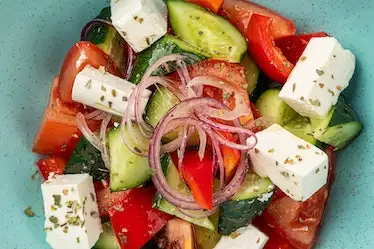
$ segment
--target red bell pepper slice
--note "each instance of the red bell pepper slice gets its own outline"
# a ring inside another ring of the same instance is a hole
[[[285,83],[294,66],[293,64],[289,62],[280,49],[275,45],[274,38],[271,28],[272,23],[272,19],[268,17],[263,16],[254,14],[251,19],[248,28],[246,36],[248,40],[248,48],[250,53],[255,61],[259,66],[266,74],[270,78],[275,81],[281,83]]]
[[[39,171],[42,176],[44,180],[47,180],[50,174],[54,174],[59,175],[63,174],[65,168],[67,164],[67,160],[63,158],[59,157],[50,157],[46,158],[43,158],[37,161],[36,163],[38,167]]]
[[[288,36],[280,38],[276,40],[275,39],[275,44],[280,48],[283,54],[291,63],[296,64],[307,46],[310,40],[315,37],[327,37],[328,35],[327,33],[323,32],[316,32],[318,33],[305,34]]]
[[[208,9],[209,10],[214,13],[217,13],[220,9],[224,1],[225,0],[187,0],[187,2],[189,2],[197,4],[203,7]]]
[[[197,151],[186,151],[183,160],[182,164],[180,168],[181,174],[191,190],[195,200],[201,207],[208,210],[212,210],[213,202],[213,163],[210,151],[206,152],[203,160],[200,160]],[[178,162],[175,152],[172,156],[174,162],[177,166]]]
[[[156,188],[150,187],[148,188],[136,188],[129,191],[126,197],[121,205],[114,205],[109,210],[110,220],[114,231],[117,237],[119,243],[122,249],[139,249],[167,224],[168,220],[172,218],[171,216],[156,209],[152,208],[153,199],[156,192]]]

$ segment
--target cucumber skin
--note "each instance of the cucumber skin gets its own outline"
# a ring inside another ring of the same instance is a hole
[[[94,147],[83,137],[82,137],[79,142],[72,154],[64,171],[65,174],[77,174],[88,173],[93,177],[94,181],[98,181],[107,179],[109,175],[108,171],[101,157],[101,153]],[[92,164],[92,161],[96,163]]]
[[[115,235],[111,225],[109,222],[102,224],[103,230],[103,231],[95,245],[92,249],[119,249],[121,248]]]
[[[262,178],[251,172],[247,174],[247,175],[242,187],[234,197],[229,201],[223,203],[220,207],[220,215],[218,229],[219,227],[219,234],[228,235],[240,228],[248,225],[252,220],[254,218],[262,213],[270,201],[273,193],[274,187],[273,183],[267,178]],[[266,194],[268,198],[264,198]]]
[[[286,104],[283,100],[278,97],[280,90],[278,87],[273,89],[269,89],[262,93],[256,102],[256,106],[260,112],[261,116],[267,116],[274,117],[274,122],[282,126],[284,125],[296,116],[297,114],[293,109]]]
[[[270,197],[269,200],[263,202],[257,199],[253,199],[237,201],[230,201],[223,203],[220,207],[219,232],[220,234],[228,236],[233,232],[240,228],[244,227],[251,223],[252,219],[261,214],[262,212],[267,206],[270,201]]]
[[[283,128],[284,128],[296,136],[297,136],[305,141],[310,143],[314,145],[318,145],[319,141],[314,138],[312,126],[310,121],[309,118],[297,115],[297,116],[288,122]]]
[[[178,0],[167,0],[167,4],[169,12],[169,18],[171,26],[175,34],[181,39],[195,46],[203,49],[203,54],[214,59],[223,60],[235,63],[239,63],[247,51],[247,44],[241,33],[228,21],[224,18],[210,12],[198,5],[191,3]]]
[[[194,58],[193,63],[203,60],[207,58],[206,56],[202,55],[200,50],[187,43],[184,42],[173,36],[167,34],[149,48],[140,53],[137,57],[134,63],[129,80],[131,83],[138,84],[141,80],[144,74],[149,67],[159,59],[165,56],[172,54],[183,54],[190,55]],[[162,70],[158,70],[152,75],[157,76],[163,75],[166,73]],[[191,61],[186,61],[187,64],[191,63]]]
[[[116,128],[109,132],[108,138],[109,150],[111,162],[110,179],[110,187],[111,191],[116,192],[126,190],[137,187],[141,185],[150,179],[151,175],[151,171],[149,165],[148,158],[137,155],[131,152],[126,146],[123,142],[120,128]],[[146,141],[140,141],[144,143]]]
[[[242,60],[240,64],[245,68],[245,73],[246,79],[248,86],[247,91],[249,95],[252,95],[257,87],[260,72],[259,68],[252,58],[251,58],[249,54],[247,53]]]
[[[363,128],[363,126],[353,108],[347,101],[345,97],[341,95],[336,105],[334,106],[325,119],[320,120],[316,119],[311,119],[314,132],[314,136],[317,140],[335,147],[335,150],[339,150],[343,149],[347,146],[358,136],[360,132]]]

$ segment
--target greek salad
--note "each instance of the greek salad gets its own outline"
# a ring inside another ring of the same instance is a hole
[[[314,246],[334,177],[334,153],[348,146],[363,128],[352,107],[341,92],[348,87],[355,70],[355,56],[330,34],[323,32],[297,34],[294,22],[274,11],[245,0],[112,0],[109,7],[105,8],[83,28],[80,40],[68,51],[59,74],[53,79],[48,104],[34,142],[33,152],[43,155],[36,165],[45,181],[41,185],[44,202],[46,240],[53,249],[176,249],[309,249]]]

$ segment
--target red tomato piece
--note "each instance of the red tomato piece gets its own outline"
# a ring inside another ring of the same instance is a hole
[[[197,4],[201,6],[210,10],[211,12],[216,13],[218,12],[222,5],[224,1],[225,0],[187,0],[187,2],[189,2]]]
[[[329,146],[325,151],[329,158],[329,167],[328,182],[329,190],[331,190],[335,177],[335,165],[336,167],[335,158],[335,149],[333,146]]]
[[[112,226],[122,249],[136,249],[140,248],[166,225],[171,216],[156,209],[151,208],[156,189],[152,187],[148,188],[136,188],[129,191],[121,206],[112,206],[109,211]]]
[[[37,161],[37,163],[36,163],[41,174],[45,181],[46,180],[47,180],[49,175],[52,173],[59,175],[63,174],[65,168],[67,164],[67,163],[66,159],[59,157],[47,157],[49,158],[44,158]]]
[[[261,117],[261,115],[259,111],[254,103],[250,102],[250,107],[252,111],[254,118],[255,119],[257,119]]]
[[[60,74],[59,92],[61,99],[64,103],[75,103],[72,99],[72,91],[76,75],[83,70],[86,65],[90,65],[93,67],[98,68],[103,65],[107,71],[113,74],[120,76],[113,62],[106,53],[92,43],[84,41],[80,41],[73,46],[67,54],[64,61]]]
[[[109,210],[114,207],[118,209],[123,208],[123,203],[125,203],[126,198],[129,192],[130,191],[111,192],[108,182],[105,186],[101,181],[93,183],[95,184],[95,190],[99,209],[100,217],[109,217]]]
[[[44,115],[43,119],[38,132],[34,140],[33,152],[41,154],[52,155],[58,155],[66,157],[69,157],[76,146],[78,142],[81,135],[80,131],[76,126],[75,116],[68,115],[57,111],[51,108],[47,108]]]
[[[206,152],[203,160],[200,160],[197,151],[186,151],[183,160],[182,164],[180,168],[183,178],[191,189],[192,193],[197,204],[198,204],[205,209],[212,210],[213,190],[213,163],[210,151]],[[173,160],[177,166],[178,160]]]
[[[74,116],[84,109],[82,105],[78,104],[79,103],[67,104],[62,102],[59,93],[59,77],[54,77],[52,82],[49,99],[48,108],[51,108],[68,115],[74,115]]]
[[[273,37],[278,38],[285,36],[294,35],[296,31],[295,25],[293,21],[286,18],[274,11],[262,6],[252,2],[245,0],[225,0],[222,6],[220,13],[223,16],[239,29],[243,35],[246,35],[246,32],[253,14],[257,14],[271,18],[272,23],[271,30]]]
[[[272,20],[268,17],[257,15],[256,14],[252,16],[247,32],[246,36],[248,40],[248,48],[250,53],[255,61],[259,66],[266,74],[270,78],[275,81],[281,83],[285,83],[294,66],[286,58],[283,54],[281,50],[275,45],[274,38],[271,29]]]
[[[284,55],[291,63],[296,64],[307,46],[310,40],[315,37],[324,37],[328,36],[328,34],[324,32],[319,32],[317,33],[305,34],[288,36],[280,38],[276,40],[275,41],[276,44],[281,50]]]
[[[264,248],[265,249],[293,249],[295,248],[274,229],[274,228],[270,227],[266,221],[263,216],[258,216],[252,221],[253,225],[257,227],[259,229],[269,237],[269,239]]]

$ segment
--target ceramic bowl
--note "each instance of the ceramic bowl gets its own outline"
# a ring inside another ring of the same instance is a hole
[[[46,103],[51,79],[59,70],[64,56],[68,50],[79,38],[80,31],[84,24],[99,12],[108,2],[103,0],[66,0],[62,1],[28,0],[0,0],[0,112],[1,116],[0,131],[0,249],[45,249],[50,248],[45,241],[40,180],[30,178],[36,170],[34,163],[37,157],[31,153],[33,137],[38,128]],[[277,10],[286,16],[295,20],[299,32],[325,31],[338,38],[343,45],[354,52],[358,60],[356,73],[350,87],[345,92],[357,111],[365,127],[360,137],[347,149],[338,154],[336,182],[332,192],[317,249],[367,249],[374,248],[374,145],[374,85],[373,81],[374,63],[374,1],[370,0],[263,0],[258,2]],[[37,216],[33,218],[25,217],[24,210],[28,205],[32,207]]]

